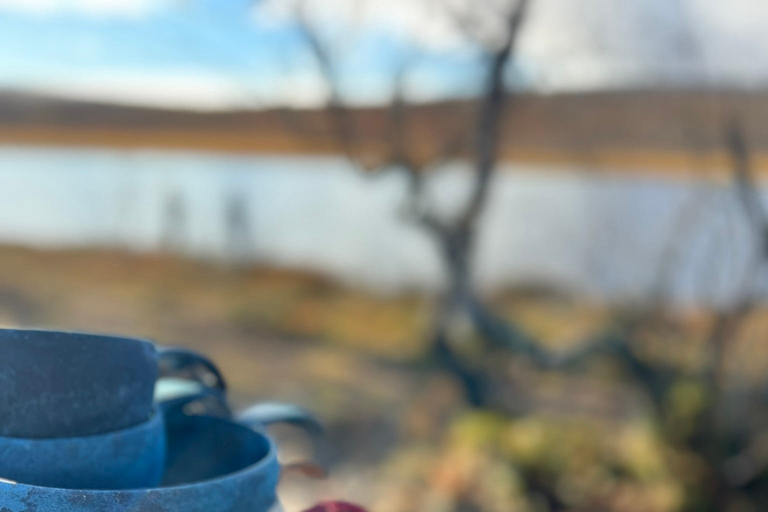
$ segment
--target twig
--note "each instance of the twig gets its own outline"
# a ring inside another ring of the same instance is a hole
[[[486,201],[491,177],[497,162],[502,120],[507,98],[505,78],[510,57],[514,54],[522,25],[527,13],[530,0],[519,0],[508,19],[508,31],[505,43],[493,54],[487,81],[486,93],[481,103],[475,137],[475,184],[469,201],[460,219],[460,223],[466,227],[474,223]]]

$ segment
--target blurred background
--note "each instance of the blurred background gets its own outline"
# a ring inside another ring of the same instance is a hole
[[[315,446],[283,430],[283,461],[311,458],[330,468],[331,478],[318,482],[288,473],[280,489],[288,512],[331,497],[356,501],[376,512],[746,512],[764,510],[768,494],[768,279],[768,211],[762,177],[768,166],[768,6],[760,0],[267,0],[0,0],[0,324],[121,333],[202,350],[221,365],[240,404],[262,399],[294,401],[315,411],[328,423],[328,436]]]

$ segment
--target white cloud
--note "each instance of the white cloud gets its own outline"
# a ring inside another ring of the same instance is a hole
[[[262,22],[271,20],[278,23],[295,17],[301,5],[309,21],[318,26],[330,26],[332,30],[341,26],[345,29],[341,36],[350,39],[372,28],[383,28],[423,46],[436,50],[454,49],[464,41],[445,8],[445,2],[429,0],[263,0],[257,4],[257,18]]]
[[[42,15],[69,11],[98,16],[123,16],[136,17],[145,15],[166,5],[165,0],[0,0],[0,9],[13,10]]]
[[[673,81],[701,77],[745,84],[768,83],[768,3],[764,0],[729,0],[726,8],[721,0],[645,0],[641,1],[591,0],[532,0],[532,8],[517,55],[533,83],[543,90],[565,90],[616,87],[663,80]],[[301,67],[250,79],[196,70],[164,71],[118,70],[89,72],[81,77],[47,81],[45,92],[76,98],[88,98],[125,103],[199,109],[214,109],[282,104],[298,106],[322,105],[328,92],[312,66]],[[478,6],[478,0],[261,0],[256,3],[256,20],[260,24],[284,23],[295,15],[297,4],[305,1],[310,18],[342,47],[355,48],[355,39],[373,31],[386,31],[429,52],[457,52],[467,44],[450,14],[459,5]],[[44,14],[69,11],[98,16],[143,16],[180,0],[0,0],[0,8],[11,8]],[[370,102],[387,95],[373,76],[352,85],[360,102]],[[416,80],[414,96],[428,100],[439,87],[427,71]],[[70,42],[80,53],[97,52],[99,47],[92,40],[74,38]],[[515,0],[485,0],[489,2],[506,2]]]
[[[526,68],[535,70],[541,87],[549,89],[578,89],[656,81],[676,82],[697,79],[747,84],[768,82],[768,2],[760,0],[534,0],[517,56]],[[485,5],[513,2],[517,0],[325,0],[262,0],[258,13],[260,18],[283,20],[295,15],[297,4],[304,4],[309,17],[327,32],[341,39],[341,48],[355,35],[372,28],[387,30],[432,51],[454,51],[466,42],[451,15],[456,10],[477,16]],[[479,21],[491,32],[499,26],[486,18]]]
[[[227,108],[234,104],[244,101],[244,91],[235,84],[217,75],[194,72],[160,73],[119,71],[107,72],[101,71],[97,73],[90,73],[81,79],[74,78],[52,81],[45,92],[72,99],[86,99],[136,105],[207,110]]]
[[[207,111],[285,105],[296,107],[316,107],[325,104],[327,94],[318,77],[312,74],[300,73],[264,80],[251,80],[197,70],[180,70],[164,72],[117,70],[103,71],[91,72],[77,78],[70,76],[53,79],[42,85],[37,81],[25,84],[17,84],[24,90],[68,99],[101,101],[119,104]]]

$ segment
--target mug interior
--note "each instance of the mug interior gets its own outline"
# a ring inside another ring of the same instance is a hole
[[[224,419],[205,416],[187,416],[184,421],[170,421],[166,424],[167,434],[166,439],[167,445],[166,470],[162,485],[167,486],[180,485],[209,480],[242,470],[259,462],[270,454],[271,447],[269,441],[263,436],[246,427]]]
[[[276,502],[276,489],[279,476],[279,467],[273,443],[265,436],[236,423],[210,417],[189,417],[185,427],[179,424],[171,430],[175,436],[171,441],[172,447],[168,454],[172,457],[164,486],[159,487],[118,490],[76,490],[37,486],[0,480],[0,503],[14,511],[60,512],[74,508],[81,512],[110,512],[182,510],[186,512],[270,512]],[[193,454],[196,449],[207,450],[222,449],[221,456],[197,468],[184,467],[185,464],[198,463],[205,453]],[[189,437],[180,437],[183,433]]]

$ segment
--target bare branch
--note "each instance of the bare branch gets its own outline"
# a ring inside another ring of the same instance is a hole
[[[586,340],[573,350],[557,354],[544,349],[542,343],[517,327],[496,316],[477,299],[472,298],[468,306],[473,321],[482,337],[494,346],[526,357],[541,369],[558,370],[573,369],[600,355],[609,355],[620,361],[638,382],[645,388],[656,407],[662,407],[667,388],[674,374],[674,370],[664,365],[647,362],[637,356],[630,347],[630,340],[641,327],[649,323],[650,318],[643,313],[622,319],[596,335]]]
[[[702,213],[706,211],[709,205],[704,199],[708,199],[708,189],[694,191],[677,214],[667,239],[662,247],[654,277],[649,285],[648,296],[652,303],[662,305],[670,294],[675,275],[679,270],[682,249],[685,241],[685,234],[690,232],[693,227],[699,223]]]
[[[491,64],[487,80],[485,97],[481,100],[478,122],[475,135],[475,163],[476,181],[467,206],[460,219],[460,223],[467,227],[474,223],[484,204],[487,196],[491,177],[497,162],[502,120],[507,95],[505,84],[506,71],[511,57],[514,53],[521,29],[527,13],[530,0],[519,0],[509,17],[507,38],[502,46],[492,54]]]
[[[474,19],[451,4],[451,2],[443,2],[443,5],[448,12],[449,17],[455,25],[465,36],[474,40],[482,40],[484,35],[483,27]]]
[[[298,11],[298,16],[301,32],[314,56],[320,69],[321,74],[325,79],[329,90],[328,108],[335,133],[343,151],[353,165],[360,169],[370,171],[369,167],[359,158],[357,148],[358,144],[357,135],[353,120],[344,104],[340,90],[339,79],[334,60],[329,49],[322,40],[307,18],[303,3],[300,3]]]
[[[749,152],[745,139],[742,126],[737,119],[732,119],[727,128],[727,142],[733,166],[734,177],[739,195],[746,214],[752,225],[762,247],[763,257],[768,256],[768,212],[762,202],[757,185],[752,174]]]
[[[408,218],[441,237],[444,229],[440,220],[429,211],[424,203],[424,173],[415,158],[411,154],[408,136],[408,105],[405,99],[405,80],[408,68],[412,64],[411,59],[405,59],[396,74],[393,86],[393,96],[389,108],[389,130],[388,150],[380,161],[372,163],[361,156],[363,146],[365,142],[360,140],[360,131],[343,99],[340,89],[340,80],[334,59],[330,51],[308,21],[304,12],[300,10],[299,14],[300,26],[329,89],[328,110],[331,116],[334,131],[346,157],[359,172],[371,174],[387,170],[403,173],[407,178],[408,192],[405,210]]]
[[[405,100],[405,81],[407,74],[408,62],[403,62],[397,71],[394,81],[394,87],[390,109],[389,138],[391,145],[390,156],[390,160],[394,162],[398,162],[405,165],[412,170],[414,166],[409,157],[408,130],[408,106]]]

